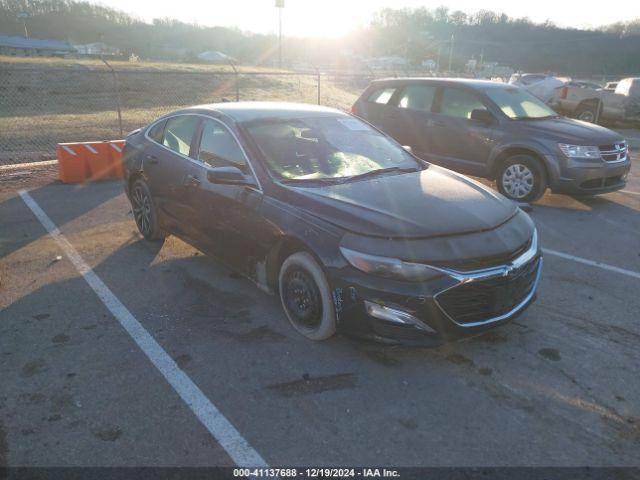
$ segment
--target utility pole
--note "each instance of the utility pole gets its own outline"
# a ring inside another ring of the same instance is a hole
[[[448,71],[451,72],[452,70],[452,62],[454,46],[454,36],[453,34],[451,35],[450,46],[449,58]]]
[[[279,16],[279,63],[278,61],[279,68],[282,68],[282,11],[285,5],[285,0],[276,0],[275,3],[276,8],[278,8]]]
[[[28,17],[28,13],[25,12],[21,12],[17,14],[17,17],[23,21],[24,32],[25,34],[25,38],[29,38],[26,22],[26,18]]]

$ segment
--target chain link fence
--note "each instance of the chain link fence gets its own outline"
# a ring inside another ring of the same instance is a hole
[[[290,73],[259,71],[180,71],[164,70],[143,71],[132,69],[89,69],[78,66],[63,68],[20,67],[0,64],[0,164],[7,164],[43,160],[55,158],[55,145],[60,142],[94,141],[118,139],[128,132],[144,125],[163,114],[186,106],[227,101],[248,100],[289,101],[321,104],[347,110],[374,76],[370,74],[319,73]]]

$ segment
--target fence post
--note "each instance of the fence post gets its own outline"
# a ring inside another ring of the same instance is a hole
[[[240,100],[239,78],[239,73],[233,62],[234,61],[229,61],[229,64],[232,68],[234,72],[235,82],[236,98],[236,102],[239,102]]]
[[[119,81],[117,73],[107,61],[101,56],[102,62],[108,67],[111,72],[113,76],[116,95],[116,103],[118,119],[120,137],[124,136],[123,135],[123,130],[121,108],[121,100],[119,86]]]

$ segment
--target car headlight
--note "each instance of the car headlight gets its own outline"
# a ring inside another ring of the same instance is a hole
[[[571,145],[559,143],[558,145],[560,149],[564,155],[570,158],[576,158],[601,159],[600,149],[596,146]]]
[[[374,275],[401,280],[416,281],[422,281],[442,275],[438,270],[423,264],[410,263],[394,258],[377,256],[355,251],[344,247],[340,247],[341,252],[350,264],[358,270]]]

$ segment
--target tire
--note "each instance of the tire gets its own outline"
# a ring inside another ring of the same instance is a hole
[[[297,252],[288,257],[281,266],[278,279],[279,293],[282,307],[289,321],[296,331],[310,340],[318,341],[327,339],[334,335],[336,328],[336,317],[331,292],[323,270],[313,256],[305,252]]]
[[[575,114],[576,119],[590,123],[596,123],[597,109],[597,105],[589,104],[581,105],[576,109]]]
[[[508,158],[500,167],[496,176],[496,181],[499,192],[506,197],[518,202],[534,202],[543,196],[546,190],[547,186],[546,172],[542,164],[539,160],[532,156],[524,154],[519,154]]]
[[[131,189],[131,202],[134,219],[139,231],[147,241],[157,241],[164,240],[166,233],[160,228],[157,211],[151,194],[147,185],[142,179],[138,179],[134,183]]]

